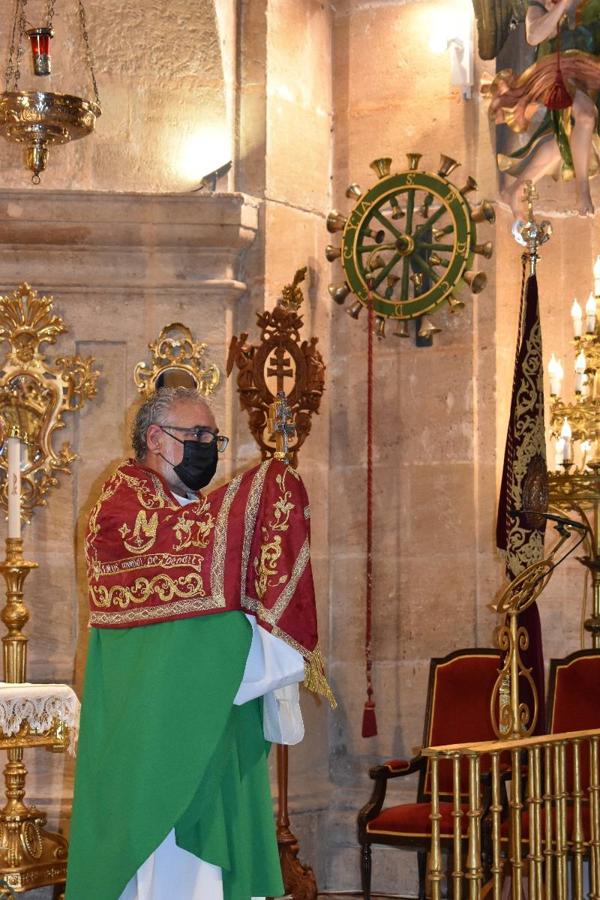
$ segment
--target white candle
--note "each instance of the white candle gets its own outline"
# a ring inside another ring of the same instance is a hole
[[[593,266],[594,286],[594,292],[596,296],[600,296],[600,255],[598,255],[595,261]]]
[[[564,463],[572,463],[572,430],[567,418],[565,416],[561,432],[561,437],[563,442],[562,453]]]
[[[563,460],[563,446],[564,442],[562,437],[558,437],[555,442],[555,469],[560,471]]]
[[[580,338],[582,333],[582,308],[575,297],[571,310],[571,314],[573,323],[574,338]]]
[[[8,538],[21,538],[21,469],[20,465],[21,449],[21,443],[19,437],[9,437],[7,441],[8,447]]]
[[[575,393],[581,394],[584,382],[584,375],[586,367],[586,358],[582,349],[576,357],[574,366],[575,372]]]
[[[590,379],[588,374],[584,374],[583,379],[581,391],[581,395],[584,400],[589,396],[590,392]]]
[[[581,444],[582,457],[581,470],[583,472],[585,471],[587,463],[588,453],[591,448],[591,441],[585,439]]]
[[[552,396],[560,396],[562,381],[564,374],[562,365],[554,353],[551,356],[548,366],[548,370],[550,378],[550,388]]]
[[[586,333],[591,334],[595,333],[596,323],[596,300],[593,293],[591,291],[585,306],[586,318]]]

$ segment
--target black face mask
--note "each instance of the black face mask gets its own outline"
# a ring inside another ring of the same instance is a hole
[[[206,486],[212,479],[216,473],[218,458],[217,442],[204,443],[192,440],[181,441],[180,439],[174,438],[183,444],[184,449],[182,461],[177,465],[173,466],[174,471],[185,485],[191,490],[195,492]]]

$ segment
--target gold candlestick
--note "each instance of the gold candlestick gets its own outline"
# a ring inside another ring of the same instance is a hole
[[[8,683],[23,683],[26,679],[27,651],[27,637],[21,632],[29,619],[29,613],[23,599],[23,587],[25,579],[31,570],[37,567],[37,563],[26,561],[23,557],[23,541],[19,538],[6,538],[6,560],[0,564],[0,570],[6,582],[7,590],[7,602],[0,615],[7,628],[7,633],[2,639],[3,647],[4,681]]]
[[[43,812],[24,803],[27,770],[23,762],[24,748],[43,745],[57,747],[56,728],[44,738],[30,732],[25,725],[16,737],[0,740],[0,745],[7,748],[8,761],[4,769],[6,803],[0,811],[0,872],[9,888],[20,893],[37,886],[63,883],[66,879],[67,840],[59,834],[45,831],[47,817]],[[6,604],[0,615],[7,628],[7,633],[3,639],[4,682],[18,684],[26,682],[27,648],[28,637],[22,631],[30,617],[23,598],[23,587],[26,576],[39,564],[24,559],[22,538],[6,538],[6,558],[0,565],[0,570],[6,582]]]

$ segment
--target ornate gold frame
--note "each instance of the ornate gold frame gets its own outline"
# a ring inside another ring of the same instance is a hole
[[[46,496],[51,487],[57,485],[57,472],[69,472],[70,465],[77,457],[66,440],[57,450],[54,445],[55,433],[65,426],[63,414],[78,411],[96,392],[96,383],[99,373],[92,368],[95,360],[78,356],[60,356],[51,364],[40,350],[42,343],[54,344],[58,336],[67,330],[61,317],[53,312],[53,297],[41,296],[26,283],[22,283],[14,292],[0,297],[0,342],[9,342],[10,350],[0,369],[0,414],[4,420],[8,434],[15,431],[27,442],[27,458],[22,471],[22,520],[29,521],[35,507],[46,505]],[[0,502],[6,509],[8,500],[6,491],[7,459],[0,454],[0,475],[3,480]]]
[[[207,343],[196,341],[190,329],[181,323],[175,322],[164,327],[156,340],[147,345],[152,352],[152,361],[149,365],[145,360],[138,362],[134,370],[134,381],[141,394],[146,398],[154,391],[160,378],[171,370],[179,370],[187,373],[194,381],[199,392],[207,397],[214,394],[221,380],[221,372],[214,363],[204,361]]]

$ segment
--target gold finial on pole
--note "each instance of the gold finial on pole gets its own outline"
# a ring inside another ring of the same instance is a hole
[[[549,240],[552,234],[552,225],[547,219],[539,223],[535,220],[534,207],[534,201],[540,198],[532,181],[527,181],[525,185],[522,200],[527,203],[527,222],[519,218],[513,225],[513,236],[518,243],[527,248],[523,256],[529,261],[530,275],[535,275],[537,263],[539,256],[537,252],[539,246]]]

